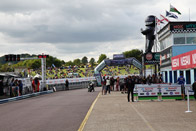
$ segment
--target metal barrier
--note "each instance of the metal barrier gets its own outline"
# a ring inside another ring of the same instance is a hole
[[[81,82],[77,82],[69,83],[69,90],[77,89],[88,88],[89,82],[91,81],[83,81]],[[57,84],[52,84],[48,85],[48,89],[52,89],[54,86],[56,89],[56,91],[68,90],[67,88],[66,90],[65,84],[61,83]],[[94,81],[95,85],[97,85],[97,83],[98,82]]]

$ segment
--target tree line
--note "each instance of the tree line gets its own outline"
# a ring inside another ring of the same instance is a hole
[[[78,65],[76,66],[87,65],[85,64],[90,63],[92,67],[96,64],[102,63],[101,62],[105,59],[107,59],[107,55],[105,54],[101,54],[96,62],[94,58],[91,58],[90,60],[85,56],[81,59],[75,59],[72,61],[65,62],[62,60],[57,59],[56,57],[50,56],[46,59],[47,67],[51,67],[52,65],[58,68],[64,66],[70,66]],[[31,69],[36,69],[41,67],[41,61],[39,59],[29,60],[21,61],[17,62],[13,62],[12,65],[9,65],[8,61],[6,64],[5,59],[5,57],[3,56],[1,57],[0,58],[0,72],[13,71],[13,69],[19,67],[23,67]],[[134,57],[140,61],[141,63],[142,59],[143,50],[134,49],[132,50],[123,52],[122,54],[124,54],[125,58]],[[36,57],[37,57],[36,55],[22,54],[21,53],[21,58]]]

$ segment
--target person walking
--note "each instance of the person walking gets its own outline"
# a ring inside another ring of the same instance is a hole
[[[194,92],[194,97],[196,101],[196,78],[195,81],[192,85],[192,88]]]
[[[185,98],[185,85],[184,87],[185,82],[185,78],[184,78],[182,73],[181,72],[179,79],[178,77],[177,83],[181,85],[181,89],[182,97],[183,101]]]

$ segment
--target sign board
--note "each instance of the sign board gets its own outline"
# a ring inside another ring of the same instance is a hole
[[[125,59],[125,58],[124,54],[114,54],[113,57],[114,60]]]
[[[136,87],[138,92],[138,96],[157,96],[159,91],[157,87],[159,86],[155,85],[150,85],[136,84]]]
[[[161,95],[164,96],[177,96],[181,95],[181,87],[180,85],[176,85],[160,84],[154,84],[148,85],[144,84],[146,85],[140,84],[136,84],[136,87],[138,92],[138,96],[157,96],[160,91],[161,93]]]
[[[192,68],[196,67],[196,50],[194,50],[189,52],[188,52],[172,57],[172,70],[178,70],[183,69]]]
[[[159,64],[160,62],[160,52],[146,52],[148,53],[144,53],[144,63],[147,64]]]
[[[170,22],[170,31],[174,32],[187,31],[195,31],[196,29],[196,22],[173,22],[175,23]]]
[[[46,80],[46,84],[50,85],[57,84],[65,84],[66,79],[68,79],[69,83],[80,82],[88,81],[95,80],[96,80],[95,77],[88,77],[84,78],[72,78],[58,79]]]
[[[161,95],[164,96],[177,96],[181,95],[181,85],[163,85],[165,84],[161,85]]]

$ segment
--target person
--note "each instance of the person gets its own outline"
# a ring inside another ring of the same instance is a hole
[[[177,83],[181,85],[181,86],[182,99],[185,99],[185,87],[184,86],[185,82],[185,78],[184,78],[182,73],[181,73],[179,78],[177,79]]]
[[[113,77],[112,78],[111,76],[110,81],[111,90],[114,91],[114,83],[115,81]]]
[[[11,82],[9,88],[10,86],[10,97],[13,97],[14,96],[13,87],[14,85],[15,87],[14,78],[12,78]]]
[[[131,94],[132,102],[134,102],[134,95],[133,94],[135,83],[134,79],[130,76],[129,75],[126,82],[126,86],[128,90],[128,96],[127,94],[128,102],[130,102],[130,92]]]
[[[3,80],[0,79],[0,96],[4,95],[3,90]]]
[[[21,80],[18,81],[19,90],[19,94],[21,97],[23,89],[23,84]]]
[[[116,82],[116,91],[119,91],[119,81],[120,81],[119,77],[117,77]]]
[[[109,77],[107,77],[106,82],[106,94],[108,92],[110,95],[110,81]]]
[[[192,88],[194,92],[194,97],[196,101],[196,78],[195,81],[192,85]]]
[[[68,79],[66,79],[65,84],[66,89],[69,90],[69,83]]]
[[[105,95],[106,94],[105,90],[106,86],[106,81],[105,76],[103,76],[102,85],[102,96],[104,94]]]
[[[34,91],[35,92],[39,92],[39,88],[40,82],[39,84],[39,79],[37,77],[33,80],[32,84]]]
[[[124,86],[125,88],[124,84],[124,80],[122,81],[120,81],[120,90],[122,94],[123,94],[125,90]]]

